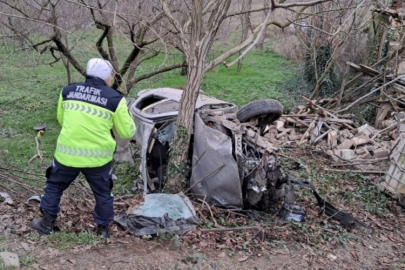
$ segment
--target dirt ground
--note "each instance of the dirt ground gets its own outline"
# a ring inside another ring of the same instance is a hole
[[[394,207],[399,211],[397,216],[390,212],[384,220],[369,216],[374,231],[355,231],[348,234],[341,230],[336,230],[338,225],[332,223],[334,237],[312,243],[313,236],[320,229],[308,220],[308,234],[303,230],[298,230],[288,224],[276,223],[266,226],[255,223],[258,231],[226,232],[203,232],[200,227],[179,238],[163,239],[158,237],[147,239],[131,236],[116,226],[110,230],[112,235],[109,243],[93,244],[77,244],[68,249],[62,248],[64,244],[63,239],[59,242],[49,242],[47,237],[39,237],[29,229],[29,222],[37,212],[29,210],[34,206],[25,203],[14,206],[7,206],[3,203],[0,208],[1,229],[0,234],[3,238],[0,242],[1,249],[18,254],[20,261],[30,259],[20,269],[405,269],[405,237],[404,230],[405,218],[401,209]],[[91,216],[88,212],[86,222],[91,222]],[[350,235],[342,241],[339,237]]]
[[[276,247],[254,252],[248,257],[242,252],[237,252],[231,257],[227,249],[201,247],[200,245],[194,246],[183,246],[176,248],[170,243],[141,239],[130,236],[122,238],[115,238],[112,243],[97,247],[85,246],[79,246],[67,251],[61,251],[18,238],[1,244],[10,251],[18,254],[20,258],[29,256],[35,259],[34,263],[21,269],[401,269],[405,269],[404,254],[404,238],[393,238],[386,236],[382,242],[381,238],[385,235],[381,233],[379,238],[375,236],[362,236],[360,242],[352,243],[334,249],[307,245],[303,243],[290,243],[282,247]]]
[[[301,223],[288,223],[280,221],[274,214],[251,212],[234,212],[213,207],[209,209],[203,204],[194,204],[202,225],[180,237],[160,237],[142,238],[133,236],[124,231],[115,224],[110,228],[111,237],[108,243],[102,243],[94,238],[80,242],[81,238],[89,234],[75,236],[73,240],[65,237],[81,232],[94,233],[92,214],[93,203],[91,192],[79,180],[68,189],[61,202],[61,212],[56,223],[62,232],[56,232],[54,237],[40,237],[30,229],[30,222],[35,216],[40,216],[37,202],[26,202],[34,190],[27,190],[21,193],[9,191],[15,203],[10,205],[0,201],[0,251],[8,251],[18,254],[22,269],[405,269],[405,212],[396,201],[382,194],[375,187],[372,181],[381,181],[381,177],[359,177],[346,173],[329,176],[322,168],[326,165],[322,162],[314,162],[319,164],[312,167],[306,165],[296,172],[288,172],[295,178],[306,176],[312,180],[322,194],[339,208],[345,210],[364,223],[364,227],[349,231],[319,212],[311,194],[297,191],[297,203],[306,209],[306,221]],[[116,198],[115,203],[116,214],[141,201],[142,195],[126,195]],[[206,228],[220,228],[223,227],[256,227],[247,231],[208,232]],[[311,152],[310,156],[295,155],[291,159],[299,161],[319,158]]]

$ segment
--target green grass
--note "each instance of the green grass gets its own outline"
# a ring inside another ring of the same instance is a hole
[[[24,238],[30,241],[34,241],[39,240],[41,236],[36,232],[31,232],[26,234],[25,233]]]
[[[267,98],[280,99],[283,103],[283,92],[282,85],[285,80],[291,76],[289,69],[290,63],[283,58],[272,53],[267,53],[259,51],[253,51],[246,56],[243,60],[242,70],[237,73],[237,65],[227,68],[222,65],[207,73],[204,77],[201,88],[208,95],[227,101],[234,103],[240,106],[252,101]],[[179,76],[179,70],[175,70],[141,82],[137,84],[130,94],[130,96],[135,96],[138,91],[143,89],[161,87],[184,88],[186,80],[186,76]],[[158,65],[163,62],[163,55],[148,62],[146,66],[151,65],[150,67]],[[172,61],[177,61],[181,59],[179,55],[177,58],[173,57]],[[230,58],[229,62],[235,58]]]
[[[59,92],[66,82],[66,76],[62,66],[51,67],[44,64],[46,59],[40,58],[37,54],[29,52],[20,52],[12,55],[1,65],[0,90],[0,163],[7,168],[9,163],[24,169],[34,170],[38,173],[43,173],[46,167],[51,161],[57,137],[60,129],[56,119],[56,105]],[[28,164],[28,160],[36,154],[34,137],[36,134],[32,127],[43,122],[47,125],[47,130],[44,136],[40,139],[42,152],[45,159],[43,165],[39,167],[39,160],[35,160],[32,164]],[[42,187],[44,183],[32,180],[26,179],[28,183],[38,187]],[[3,56],[0,49],[0,58]]]
[[[139,176],[139,165],[137,165],[133,166],[128,163],[116,163],[113,165],[114,171],[115,176],[116,175],[117,179],[114,183],[114,187],[113,192],[114,196],[119,195],[121,195],[131,193],[131,190],[134,186],[134,181],[137,176]],[[140,164],[138,163],[136,162],[136,164]]]
[[[13,235],[0,235],[0,243],[9,241],[10,240],[15,238],[17,236]],[[1,250],[1,246],[0,248]]]
[[[48,246],[61,250],[68,250],[75,246],[85,245],[96,246],[101,244],[106,241],[100,236],[83,232],[77,233],[58,232],[56,233],[52,233],[48,236],[46,240]]]
[[[32,51],[19,51],[12,53],[12,48],[3,46],[0,50],[0,64],[1,68],[0,79],[0,163],[5,167],[10,168],[10,164],[19,168],[42,175],[51,162],[60,128],[56,118],[56,106],[60,91],[67,83],[66,72],[61,62],[51,66],[47,64],[54,60],[47,54],[40,55]],[[265,98],[282,98],[281,84],[290,74],[288,70],[289,62],[274,54],[253,51],[244,58],[242,72],[236,72],[236,65],[228,69],[221,66],[206,74],[201,87],[207,94],[236,104],[240,106],[250,101]],[[129,96],[135,96],[138,91],[146,88],[163,87],[183,88],[187,77],[179,75],[181,70],[174,70],[140,82],[135,85]],[[182,61],[182,56],[177,52],[169,52],[168,55],[161,54],[140,66],[136,72],[136,76],[143,74],[165,65],[171,65]],[[36,154],[34,138],[36,134],[32,127],[42,123],[47,125],[47,130],[40,140],[40,148],[44,158],[42,166],[38,158],[29,164],[28,160]],[[130,186],[138,174],[137,169],[118,168],[116,172],[123,181],[125,187]],[[14,171],[12,172],[25,180],[29,184],[43,189],[45,178],[32,177],[26,174]],[[82,46],[80,50],[78,59],[84,65],[88,58],[96,56],[90,46]],[[129,48],[127,44],[118,47],[121,62]],[[81,75],[72,69],[72,82],[83,81]],[[83,39],[90,44],[94,39],[93,35],[83,34]],[[124,192],[119,183],[115,188],[114,193]],[[215,50],[210,60],[223,51]]]
[[[20,259],[20,264],[25,267],[27,267],[34,263],[36,261],[33,257],[27,256],[28,257],[24,257]]]
[[[296,179],[304,179],[313,183],[322,197],[339,208],[343,207],[344,205],[345,211],[354,211],[358,210],[360,206],[363,210],[375,215],[382,217],[388,212],[388,203],[392,200],[379,190],[370,180],[370,179],[360,174],[348,172],[337,172],[327,173],[322,169],[322,165],[316,164],[313,160],[309,160],[304,157],[300,158],[294,158],[294,161],[298,162],[304,165],[312,173],[308,174],[306,169],[302,169],[298,171],[299,175]],[[312,194],[309,190],[299,189],[301,194],[306,197],[308,197],[314,202],[316,201]],[[349,185],[353,190],[349,191],[346,189]],[[284,166],[288,168],[288,162],[285,162]],[[291,176],[297,173],[295,172],[291,172]]]

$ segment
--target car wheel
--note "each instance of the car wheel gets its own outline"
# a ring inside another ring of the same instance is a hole
[[[259,117],[259,126],[264,126],[272,123],[277,120],[281,116],[283,112],[283,108],[281,104],[278,100],[270,99],[266,99],[264,100],[260,100],[249,103],[241,108],[236,115],[237,119],[242,123],[247,122],[252,118]]]

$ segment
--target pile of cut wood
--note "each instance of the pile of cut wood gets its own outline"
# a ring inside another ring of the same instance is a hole
[[[295,112],[283,116],[265,130],[264,137],[277,146],[289,147],[302,145],[308,143],[320,148],[336,162],[355,163],[370,163],[374,161],[387,160],[392,149],[399,140],[399,134],[405,131],[405,32],[404,28],[396,27],[395,31],[391,29],[392,35],[387,48],[385,39],[381,38],[378,48],[386,48],[387,53],[383,54],[384,49],[380,49],[376,60],[372,59],[370,66],[348,62],[346,74],[349,79],[344,79],[339,90],[330,96],[313,100],[303,97],[305,105],[299,106]],[[374,111],[375,118],[367,122],[361,114],[363,107]],[[397,18],[401,26],[405,24],[398,16],[397,11],[385,10],[391,17]],[[356,72],[353,76],[349,76],[349,70]],[[375,11],[380,15],[385,13]]]
[[[303,97],[307,102],[308,106],[299,106],[297,113],[284,115],[277,121],[268,127],[264,135],[270,142],[278,146],[285,147],[292,147],[307,144],[317,145],[336,162],[343,161],[373,161],[386,160],[392,148],[397,142],[398,137],[397,126],[402,127],[401,121],[395,119],[385,120],[383,123],[384,129],[377,129],[367,124],[359,126],[355,121],[351,120],[352,115],[341,116],[336,116],[333,112],[324,108],[316,104],[316,101],[311,101]]]

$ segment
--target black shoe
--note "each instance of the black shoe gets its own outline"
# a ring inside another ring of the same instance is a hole
[[[104,239],[107,239],[108,237],[108,233],[109,225],[98,225],[96,231],[97,235],[101,235]]]
[[[34,218],[34,220],[32,222],[32,228],[36,230],[42,235],[48,235],[53,230],[56,218],[56,216],[53,216],[49,214],[45,211],[41,211],[43,215],[43,217],[42,219]]]

